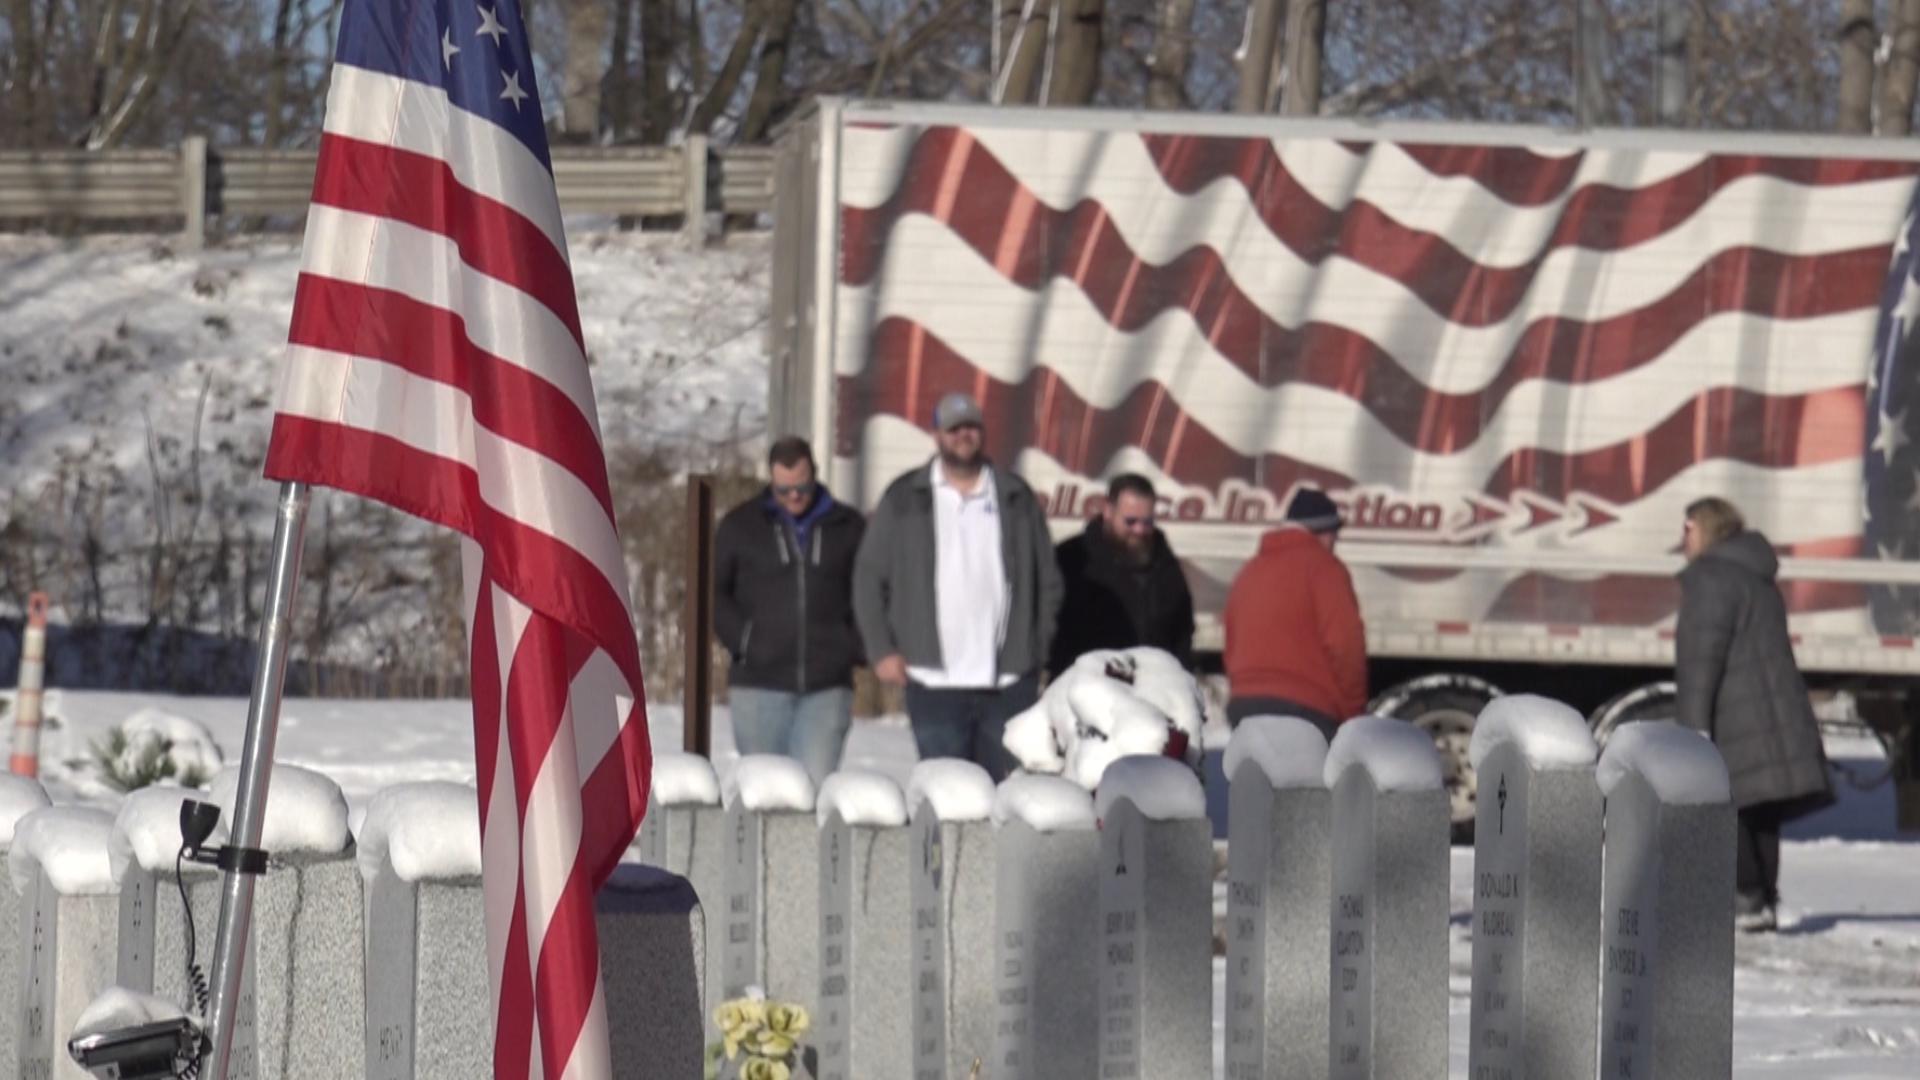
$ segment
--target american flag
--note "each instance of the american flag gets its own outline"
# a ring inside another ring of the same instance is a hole
[[[1297,485],[1319,486],[1388,527],[1348,530],[1355,540],[1611,554],[1675,552],[1683,506],[1703,494],[1729,496],[1789,556],[1870,557],[1855,489],[1909,446],[1866,408],[1881,296],[1920,162],[1834,155],[1776,139],[1764,153],[1710,151],[1671,141],[1513,139],[1509,144],[1336,138],[1308,126],[1275,138],[1203,133],[1095,113],[1066,124],[1029,114],[979,121],[902,123],[875,113],[852,118],[840,133],[840,258],[834,345],[841,490],[864,499],[927,450],[901,423],[925,427],[939,394],[971,391],[988,411],[989,453],[1022,469],[1044,496],[1124,469],[1144,472],[1202,519],[1185,534],[1197,603],[1214,610],[1258,530],[1233,515],[1250,501],[1277,508]],[[1668,577],[1361,566],[1355,576],[1370,617],[1670,626],[1678,591]],[[1862,632],[1871,619],[1864,589],[1824,581],[1788,583],[1797,628]],[[1910,460],[1895,509],[1920,519]]]
[[[1887,560],[1920,560],[1920,449],[1914,445],[1913,433],[1920,419],[1920,332],[1920,264],[1914,249],[1920,224],[1920,196],[1918,192],[1900,228],[1881,295],[1880,312],[1868,385],[1867,436],[1864,497],[1867,540],[1871,554]],[[1882,633],[1911,635],[1920,630],[1920,590],[1895,587],[1874,588],[1871,599],[1876,626]]]
[[[353,0],[343,10],[288,348],[266,467],[268,477],[317,483],[377,499],[463,534],[489,964],[494,1000],[496,1077],[609,1077],[610,1067],[593,898],[637,830],[645,806],[651,766],[637,640],[526,28],[515,0]]]

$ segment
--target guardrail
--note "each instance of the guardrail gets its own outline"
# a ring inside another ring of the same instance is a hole
[[[10,223],[60,221],[179,222],[184,242],[197,246],[207,239],[210,219],[300,218],[307,209],[316,166],[316,150],[212,149],[204,138],[191,137],[176,150],[61,150],[0,152],[0,230]],[[690,240],[705,241],[710,211],[730,216],[767,214],[773,210],[774,154],[769,147],[742,147],[711,151],[705,137],[694,136],[674,147],[556,148],[551,153],[558,196],[565,212],[640,217],[681,217]]]

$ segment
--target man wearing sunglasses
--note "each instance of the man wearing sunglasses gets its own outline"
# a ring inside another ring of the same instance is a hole
[[[1103,513],[1088,522],[1085,532],[1062,542],[1055,551],[1066,592],[1049,667],[1055,677],[1069,668],[1078,657],[1092,650],[1150,646],[1162,649],[1190,668],[1194,630],[1193,600],[1183,571],[1163,533],[1156,526],[1157,494],[1148,478],[1128,472],[1110,480]]]
[[[729,511],[718,527],[715,545],[715,633],[730,652],[729,703],[735,741],[741,753],[785,754],[802,762],[817,785],[838,766],[851,719],[852,673],[862,656],[851,605],[852,566],[864,532],[862,515],[836,501],[817,479],[810,445],[799,437],[786,437],[774,442],[769,451],[770,484],[762,492]]]
[[[997,783],[1017,765],[1002,743],[1006,721],[1037,701],[1039,673],[1047,657],[1062,593],[1042,506],[1024,480],[989,461],[984,454],[984,416],[977,401],[963,393],[942,397],[933,415],[937,456],[894,480],[876,506],[856,564],[855,605],[860,630],[877,678],[906,689],[906,705],[920,758],[965,757],[982,765]]]

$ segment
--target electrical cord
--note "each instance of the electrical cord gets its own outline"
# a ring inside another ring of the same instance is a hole
[[[196,961],[197,942],[192,908],[184,880],[183,865],[189,848],[182,846],[176,857],[176,886],[179,892],[186,931],[186,949],[185,972],[188,990],[188,1009],[197,1009],[202,1028],[201,1040],[193,1059],[175,1071],[178,1080],[197,1080],[202,1059],[205,1055],[207,1038],[204,1030],[210,998],[209,981],[204,971]]]

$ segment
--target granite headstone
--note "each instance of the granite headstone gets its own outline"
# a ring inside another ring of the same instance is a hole
[[[1192,768],[1163,755],[1121,757],[1106,768],[1095,799],[1100,834],[1099,945],[1100,1078],[1151,1080],[1162,1077],[1205,1076],[1212,1066],[1212,843],[1203,790]]]
[[[1597,752],[1584,718],[1568,706],[1544,698],[1520,695],[1498,698],[1484,709],[1474,730],[1470,753],[1480,785],[1475,827],[1469,1075],[1479,1080],[1551,1080],[1589,1075],[1594,1068],[1598,981],[1602,801],[1594,770]]]
[[[820,982],[816,1028],[819,1080],[855,1080],[866,1077],[906,1077],[912,1072],[911,977],[912,906],[909,851],[911,846],[904,799],[898,786],[884,775],[845,769],[828,776],[819,793]]]
[[[15,1036],[19,1007],[22,932],[21,927],[22,897],[11,887],[0,887],[0,974],[0,1014],[0,1063],[18,1061]],[[51,805],[44,789],[35,779],[0,772],[0,856],[6,856],[11,848],[16,823],[27,814]]]
[[[1230,781],[1226,982],[1226,1074],[1229,1080],[1262,1080],[1314,1075],[1325,1069],[1329,1059],[1328,976],[1331,857],[1330,795],[1324,777],[1327,741],[1314,724],[1296,717],[1247,717],[1236,729],[1223,763]]]
[[[1736,822],[1723,761],[1714,745],[1702,736],[1666,721],[1625,724],[1612,734],[1597,772],[1605,803],[1602,885],[1600,1039],[1601,1080],[1725,1080],[1732,1075],[1733,921]]]
[[[85,1080],[89,1076],[67,1054],[66,1041],[84,1010],[101,991],[112,985],[117,957],[118,900],[111,876],[108,844],[113,818],[99,810],[64,806],[36,810],[20,819],[8,857],[12,884],[20,902],[19,968],[9,976],[19,981],[15,1023],[17,1077],[27,1080]]]
[[[724,910],[726,851],[726,814],[721,802],[717,779],[710,763],[698,755],[676,752],[657,752],[647,813],[635,843],[635,853],[641,862],[664,869],[689,881],[701,904],[705,930],[702,1014],[709,1028],[709,1040],[718,1036],[711,1023],[711,1012],[721,999],[724,921],[716,916]]]
[[[1445,1080],[1448,1064],[1449,807],[1438,757],[1430,737],[1410,723],[1369,715],[1342,723],[1329,749],[1325,777],[1332,791],[1333,860],[1329,1075],[1336,1080]]]
[[[701,981],[706,940],[703,912],[688,880],[655,867],[631,864],[620,866],[597,897],[597,925],[600,947],[602,981],[606,999],[613,1076],[636,1079],[698,1077],[702,1068],[705,1037]]]
[[[1017,774],[1000,784],[993,811],[997,829],[995,844],[996,1027],[993,1054],[984,1071],[995,1080],[1091,1080],[1098,1075],[1099,1027],[1097,959],[1102,940],[1095,917],[1099,903],[1100,851],[1090,795],[1078,785],[1057,777]]]
[[[725,932],[720,999],[732,999],[757,986],[771,999],[799,1004],[816,1016],[819,981],[819,830],[814,813],[814,793],[805,769],[790,758],[752,754],[738,761],[731,781],[725,821]]]
[[[960,759],[935,759],[917,764],[910,778],[908,799],[912,815],[911,861],[913,917],[912,963],[914,1080],[967,1080],[975,1061],[985,1064],[991,1057],[994,1031],[994,830],[990,821],[995,787],[984,768]]]

